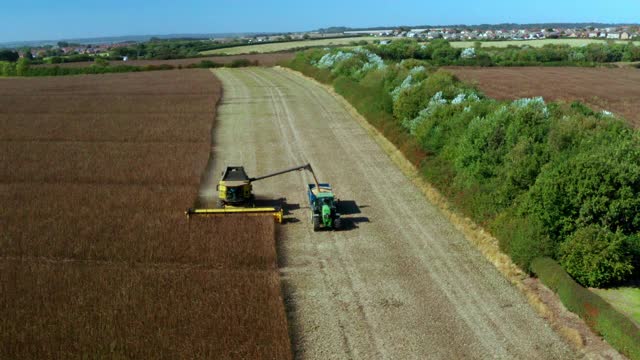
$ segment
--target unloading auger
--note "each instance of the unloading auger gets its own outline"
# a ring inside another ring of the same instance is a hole
[[[252,192],[253,188],[252,183],[261,180],[295,171],[307,170],[312,174],[317,189],[320,188],[314,172],[310,164],[306,164],[300,166],[294,167],[257,177],[249,177],[246,173],[243,166],[228,166],[223,173],[216,188],[218,195],[218,206],[215,208],[191,208],[186,211],[187,216],[198,215],[224,215],[243,214],[247,215],[273,214],[275,221],[281,224],[283,217],[283,209],[280,207],[255,207],[255,197]]]

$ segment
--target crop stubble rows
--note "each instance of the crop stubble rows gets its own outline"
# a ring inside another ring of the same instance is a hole
[[[220,83],[205,70],[192,70],[81,77],[1,80],[0,85],[0,213],[0,353],[0,358],[62,358],[88,356],[120,356],[150,358],[245,357],[288,358],[289,343],[276,266],[275,229],[271,217],[186,219],[181,211],[192,205],[210,149],[210,134],[216,102],[220,94]]]

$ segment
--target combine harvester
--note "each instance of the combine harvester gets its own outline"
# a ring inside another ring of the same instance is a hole
[[[223,173],[216,188],[218,195],[218,208],[190,208],[185,212],[189,217],[193,215],[223,215],[244,214],[248,215],[255,214],[272,214],[277,223],[282,223],[284,212],[282,207],[262,207],[256,206],[256,200],[252,192],[253,188],[252,183],[256,181],[295,171],[307,170],[312,174],[315,184],[309,184],[308,194],[311,206],[314,231],[324,228],[340,228],[340,216],[336,209],[336,201],[329,184],[319,184],[310,163],[300,166],[294,167],[262,176],[250,178],[242,166],[228,166]]]

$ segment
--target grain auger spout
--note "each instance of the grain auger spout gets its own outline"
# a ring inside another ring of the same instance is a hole
[[[196,215],[222,215],[245,214],[249,215],[272,214],[278,223],[282,222],[283,215],[283,211],[281,207],[256,207],[255,198],[252,192],[253,187],[252,183],[257,181],[295,171],[308,170],[312,175],[316,184],[318,184],[316,177],[310,164],[305,164],[265,175],[257,177],[249,177],[242,166],[228,166],[220,179],[216,188],[218,195],[218,206],[214,208],[197,209],[191,208],[186,211],[187,216]]]

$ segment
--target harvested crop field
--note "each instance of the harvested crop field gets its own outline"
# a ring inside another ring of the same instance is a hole
[[[610,111],[625,118],[635,127],[640,127],[640,102],[636,101],[640,98],[640,70],[631,68],[615,68],[541,67],[504,67],[486,68],[464,67],[448,67],[447,69],[463,80],[478,84],[481,90],[490,97],[501,99],[514,99],[524,97],[542,96],[547,100],[560,100],[568,102],[578,100],[588,104],[597,109]]]
[[[0,344],[0,358],[80,358],[84,357],[183,358],[289,358],[291,352],[276,263],[275,228],[272,217],[199,218],[188,221],[183,212],[197,197],[199,182],[209,156],[216,101],[220,96],[220,82],[206,69],[32,79],[0,79],[0,210]]]
[[[136,66],[155,65],[159,65],[166,64],[176,66],[186,66],[192,64],[197,64],[204,60],[212,61],[221,64],[231,64],[234,60],[245,59],[253,62],[257,60],[257,65],[264,66],[273,66],[283,61],[291,60],[295,54],[294,52],[281,52],[277,53],[253,54],[232,55],[226,56],[223,55],[182,59],[158,60],[131,60],[126,62],[120,61],[109,61],[113,65],[132,65]],[[51,65],[40,65],[43,66],[79,67],[84,67],[89,66],[93,62],[76,62]]]

